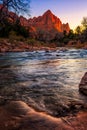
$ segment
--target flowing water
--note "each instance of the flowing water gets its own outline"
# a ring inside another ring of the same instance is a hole
[[[65,114],[63,113],[68,113],[73,109],[80,109],[82,106],[82,104],[87,104],[87,97],[83,95],[79,92],[79,84],[81,79],[85,72],[87,72],[87,50],[79,49],[81,50],[71,49],[69,50],[64,50],[48,51],[44,51],[22,52],[14,53],[16,52],[0,53],[0,104],[1,104],[10,100],[20,100],[24,101],[30,105],[32,107],[38,111],[43,111],[54,116],[60,116]]]

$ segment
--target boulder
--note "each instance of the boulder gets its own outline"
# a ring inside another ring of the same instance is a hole
[[[87,71],[82,78],[80,84],[79,83],[79,88],[80,92],[81,92],[86,95],[87,95]]]

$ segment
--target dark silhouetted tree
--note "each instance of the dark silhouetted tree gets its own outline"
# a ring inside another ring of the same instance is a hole
[[[4,19],[9,16],[9,12],[7,11],[11,11],[17,14],[18,15],[23,14],[24,13],[29,14],[29,9],[30,5],[29,7],[30,3],[30,0],[0,0],[0,23],[5,21],[4,20]]]
[[[81,27],[79,26],[77,26],[75,30],[76,35],[77,34],[81,34]]]
[[[80,40],[82,31],[81,26],[77,26],[75,30],[75,38],[76,40]]]
[[[29,11],[30,7],[29,4],[30,6],[30,0],[0,0],[0,36],[8,36],[10,31],[13,29],[14,31],[15,29],[17,33],[20,33],[20,35],[24,35],[24,37],[27,37],[28,36],[28,32],[25,28],[20,25],[19,21],[20,23],[20,21],[18,15],[24,14],[29,15]],[[19,29],[16,28],[19,27]],[[19,22],[17,22],[18,20]]]
[[[68,38],[71,40],[75,39],[74,38],[74,34],[73,30],[70,30],[68,34]]]

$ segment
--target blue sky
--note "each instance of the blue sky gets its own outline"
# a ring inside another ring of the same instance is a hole
[[[82,18],[87,16],[87,0],[31,0],[30,7],[31,7],[30,11],[31,17],[42,15],[46,10],[50,9],[53,13],[54,14],[58,17],[60,18],[63,23],[67,23],[67,22],[69,23],[71,28],[73,29],[77,26],[81,24]]]

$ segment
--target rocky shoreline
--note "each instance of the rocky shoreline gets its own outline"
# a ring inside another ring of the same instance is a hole
[[[10,41],[9,39],[4,39],[0,40],[0,51],[1,53],[6,52],[26,52],[31,51],[44,50],[48,51],[49,50],[57,50],[62,48],[64,50],[71,49],[72,48],[77,48],[77,49],[79,48],[74,46],[74,47],[73,46],[59,47],[53,46],[55,47],[52,46],[51,48],[50,44],[43,46],[45,45],[39,45],[40,43],[39,44],[35,43],[33,43],[29,42],[29,43],[25,41],[21,41],[13,40]],[[87,49],[87,46],[83,46],[82,49]]]
[[[75,115],[65,116],[67,117],[56,118],[46,114],[46,113],[41,112],[37,112],[22,101],[11,101],[11,102],[3,106],[0,106],[0,112],[1,110],[0,117],[1,117],[0,120],[0,129],[3,130],[36,130],[34,129],[39,130],[86,130],[87,120],[87,111],[81,111]]]
[[[3,39],[5,40],[1,40],[0,43],[0,52],[3,52],[1,53],[6,52],[23,52],[27,51],[25,52],[29,51],[42,50],[56,50],[57,48],[58,47],[53,47],[45,46],[39,45],[41,46],[38,45],[34,46],[36,45],[32,45],[32,43],[27,43],[25,40],[25,42],[13,40],[12,42],[9,42],[9,39]]]
[[[49,113],[37,111],[30,106],[29,105],[26,101],[21,100],[9,99],[6,100],[6,95],[5,98],[3,98],[0,96],[0,130],[36,130],[56,130],[86,130],[87,120],[87,104],[81,104],[77,102],[72,102],[72,103],[69,109],[70,109],[70,113],[68,110],[68,115],[65,111],[66,114],[61,116],[61,115],[57,117],[52,115],[47,114]],[[84,86],[83,79],[86,84],[87,82],[87,72],[83,77],[79,86],[81,87],[83,83]],[[63,114],[62,108],[61,111]],[[9,98],[11,98],[10,96]]]

